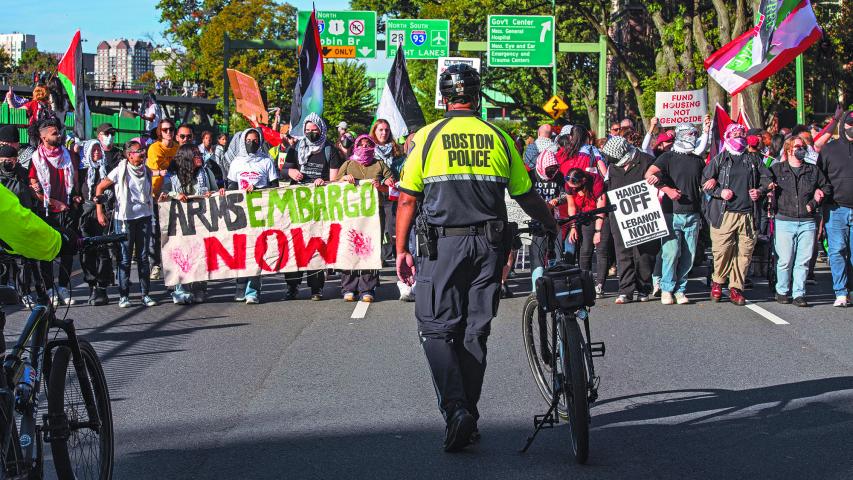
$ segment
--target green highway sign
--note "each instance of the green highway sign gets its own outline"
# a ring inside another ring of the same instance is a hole
[[[377,19],[375,11],[316,11],[321,46],[323,46],[324,56],[328,58],[352,58],[352,46],[355,51],[354,58],[376,58],[377,37],[376,32]],[[299,11],[297,18],[297,41],[301,47],[305,31],[312,11]]]
[[[449,56],[449,20],[437,19],[389,19],[386,24],[387,40],[386,54],[387,58],[392,58],[396,55],[397,47],[402,45],[406,59],[434,59]]]
[[[550,67],[554,65],[555,55],[555,22],[553,16],[525,16],[503,15],[490,15],[488,19],[487,32],[488,56],[488,67]]]

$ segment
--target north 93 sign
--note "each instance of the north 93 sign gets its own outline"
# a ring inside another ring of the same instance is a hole
[[[416,46],[421,46],[426,43],[427,35],[425,30],[413,30],[410,35],[412,43]]]

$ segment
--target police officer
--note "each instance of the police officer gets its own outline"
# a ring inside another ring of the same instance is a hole
[[[440,91],[447,108],[446,117],[419,130],[412,139],[413,144],[402,172],[396,229],[397,271],[400,280],[409,285],[415,284],[415,311],[421,343],[431,369],[440,409],[447,423],[444,451],[459,451],[479,438],[477,404],[480,396],[486,364],[486,346],[492,318],[496,315],[502,267],[505,263],[512,237],[507,228],[505,188],[529,215],[556,235],[557,226],[545,203],[533,189],[523,162],[509,135],[477,116],[480,106],[480,78],[478,72],[467,65],[451,65],[440,77]],[[409,247],[409,234],[419,202],[420,208],[417,224],[417,273]]]

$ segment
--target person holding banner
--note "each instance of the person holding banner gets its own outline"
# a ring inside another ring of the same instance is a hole
[[[659,245],[653,241],[643,243],[630,247],[626,246],[620,226],[614,215],[610,215],[611,231],[613,235],[619,274],[619,296],[615,299],[615,304],[624,304],[632,302],[636,292],[638,301],[648,302],[652,287],[652,276],[655,258]],[[643,181],[645,173],[654,162],[654,158],[638,149],[623,136],[614,136],[607,140],[602,149],[602,153],[610,160],[609,177],[606,183],[607,190],[613,190]]]
[[[243,190],[247,192],[265,188],[276,188],[279,184],[278,170],[265,147],[263,149],[262,132],[258,129],[250,128],[236,134],[233,138],[226,155],[230,158],[228,174],[228,190]],[[234,301],[249,304],[260,304],[261,284],[260,276],[246,278],[237,278],[236,283],[236,289]]]
[[[169,199],[186,203],[189,196],[203,196],[208,197],[217,190],[220,196],[224,196],[226,189],[217,187],[217,181],[214,173],[206,164],[202,153],[194,145],[188,144],[180,147],[174,158],[170,167],[171,173],[167,187],[170,191],[161,193],[160,201],[164,201]],[[195,282],[185,285],[178,283],[172,295],[174,304],[184,305],[195,303],[203,303],[207,297],[207,282]]]
[[[645,178],[649,184],[657,186],[664,194],[661,205],[671,234],[662,240],[661,259],[661,303],[665,305],[676,303],[680,305],[691,303],[685,295],[689,271],[692,267],[696,252],[701,224],[701,207],[702,201],[701,178],[705,163],[703,159],[693,153],[699,142],[697,129],[691,124],[686,123],[676,126],[674,143],[671,151],[660,155],[646,173]]]
[[[388,195],[381,196],[384,201],[382,221],[382,231],[386,240],[382,245],[383,261],[394,261],[396,211],[397,205],[396,201],[398,194],[395,188],[397,182],[399,182],[400,174],[405,157],[402,147],[393,137],[389,122],[384,119],[377,119],[371,128],[369,135],[376,144],[375,153],[377,160],[385,163],[391,171],[395,184],[389,187]]]
[[[154,198],[158,198],[166,175],[171,162],[179,147],[175,141],[176,131],[174,122],[169,119],[161,119],[156,129],[157,141],[148,147],[147,165],[152,174],[152,194]],[[150,256],[151,272],[151,279],[156,280],[162,278],[162,266],[159,215],[159,209],[156,201],[152,218],[152,234],[150,239],[151,243],[148,250]]]
[[[760,215],[759,201],[767,192],[773,175],[766,167],[758,154],[747,153],[746,127],[736,123],[728,125],[724,133],[724,149],[708,163],[703,172],[703,189],[710,197],[705,210],[706,218],[710,224],[714,269],[711,286],[711,299],[717,303],[722,297],[722,285],[728,281],[731,302],[736,305],[746,305],[746,300],[742,292],[756,241]]]

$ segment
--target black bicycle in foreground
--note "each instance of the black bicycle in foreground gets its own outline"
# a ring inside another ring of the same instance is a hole
[[[0,479],[40,479],[44,477],[43,443],[50,444],[57,476],[61,479],[111,479],[113,466],[113,424],[109,393],[105,376],[96,352],[89,343],[78,337],[72,320],[58,319],[36,261],[23,260],[30,263],[37,299],[18,339],[3,359],[3,371],[0,377],[0,434],[1,448]],[[82,249],[95,248],[123,240],[126,234],[82,238]],[[0,304],[17,303],[18,291],[4,286],[0,291]],[[39,417],[39,405],[47,398],[47,413]],[[0,306],[0,334],[5,327],[6,317]],[[0,251],[0,260],[13,260],[19,258]],[[5,337],[0,335],[0,347],[6,352]],[[66,338],[57,338],[62,331]]]
[[[595,375],[593,357],[605,356],[604,342],[590,342],[589,310],[595,303],[594,283],[591,274],[576,268],[573,254],[555,261],[554,241],[540,229],[532,227],[519,229],[519,233],[529,233],[546,238],[546,247],[535,253],[531,245],[531,256],[539,255],[545,268],[542,276],[535,281],[536,290],[527,298],[522,315],[522,329],[527,357],[536,385],[550,406],[546,414],[534,416],[534,431],[521,452],[527,452],[541,429],[553,427],[567,419],[573,456],[577,463],[586,463],[589,452],[590,407],[598,397],[599,377]],[[579,226],[594,221],[597,215],[613,211],[612,206],[577,214],[557,222],[561,225],[574,224]],[[578,324],[583,321],[583,332]]]

